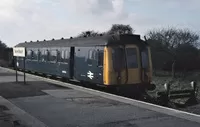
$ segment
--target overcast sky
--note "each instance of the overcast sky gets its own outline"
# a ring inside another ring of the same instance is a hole
[[[191,30],[199,32],[200,30],[200,7],[199,9],[200,1],[198,0],[1,0],[0,5],[0,39],[9,46],[13,46],[20,42],[35,40],[39,40],[56,38],[67,38],[71,36],[75,36],[82,31],[87,30],[95,30],[100,32],[105,31],[109,29],[113,23],[118,23],[129,24],[135,29],[135,33],[143,35],[150,29],[163,27],[174,26],[181,28],[190,28]]]

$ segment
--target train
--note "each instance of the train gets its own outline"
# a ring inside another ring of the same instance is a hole
[[[123,90],[128,93],[135,97],[140,97],[144,95],[147,95],[147,91],[152,91],[156,89],[156,85],[152,83],[152,73],[153,69],[151,54],[151,48],[146,40],[142,40],[140,35],[132,34],[115,34],[111,35],[86,36],[77,38],[70,37],[70,38],[53,39],[49,40],[23,42],[16,45],[15,48],[25,48],[25,57],[15,57],[14,66],[18,69],[23,71],[35,73],[39,73],[43,75],[49,75],[53,77],[58,77],[64,79],[68,81],[77,81],[82,83],[91,85],[96,86],[101,86],[107,89],[117,89]],[[176,98],[188,97],[193,99],[196,98],[196,85],[193,81],[192,89],[186,90],[181,91],[181,90],[170,91],[170,84],[164,84],[165,91],[157,92],[157,99],[166,102],[168,102],[170,98]]]
[[[20,69],[24,69],[24,62],[26,67],[26,71],[29,71],[38,73],[42,73],[46,75],[50,75],[64,78],[68,80],[75,80],[93,85],[108,87],[112,87],[125,88],[131,89],[133,93],[141,93],[147,90],[151,90],[155,89],[155,84],[152,83],[152,69],[151,52],[148,43],[141,39],[140,35],[130,34],[124,34],[120,35],[101,35],[93,37],[70,38],[66,39],[63,38],[55,40],[56,39],[49,40],[24,42],[18,44],[14,47],[26,47],[26,55],[25,62],[22,57],[17,57],[17,67]]]

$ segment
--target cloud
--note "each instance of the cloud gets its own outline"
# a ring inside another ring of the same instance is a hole
[[[96,30],[101,32],[105,31],[109,29],[113,23],[118,23],[129,24],[135,29],[137,34],[144,34],[148,29],[156,27],[166,26],[172,24],[178,25],[182,27],[189,26],[194,29],[199,27],[199,19],[195,20],[197,21],[190,20],[186,17],[179,17],[181,15],[185,14],[187,17],[190,14],[186,14],[185,9],[194,12],[199,12],[197,5],[198,0],[191,0],[190,3],[188,1],[184,0],[180,2],[172,0],[167,1],[161,0],[151,0],[153,1],[145,0],[1,0],[0,7],[0,38],[4,42],[9,46],[13,46],[20,42],[27,41],[48,39],[74,36],[81,32],[85,30]],[[187,8],[183,8],[182,5],[188,5]],[[185,18],[185,22],[184,20],[178,18]]]
[[[12,46],[17,43],[21,41],[25,41],[41,39],[46,39],[66,37],[72,36],[76,35],[82,31],[82,30],[93,29],[100,31],[105,31],[111,24],[114,20],[119,20],[126,14],[123,11],[123,0],[72,0],[64,1],[66,0],[28,0],[30,1],[24,0],[2,0],[0,7],[4,7],[0,9],[0,22],[4,25],[0,25],[0,29],[5,29],[4,31],[0,31],[0,35],[7,44]]]

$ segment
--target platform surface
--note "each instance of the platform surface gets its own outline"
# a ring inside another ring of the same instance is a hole
[[[42,81],[33,78],[27,77],[27,83],[25,86],[23,82],[15,83],[15,74],[4,70],[0,69],[0,96],[6,99],[10,102],[15,106],[19,108],[25,112],[33,118],[37,120],[37,122],[41,122],[40,125],[52,127],[171,127],[175,126],[186,127],[199,127],[200,125],[199,123],[176,117],[172,116],[146,109],[138,107],[128,104],[108,99],[95,95],[84,92],[79,91],[69,88],[57,87],[59,86]],[[23,81],[22,75],[18,80]],[[0,103],[1,106],[1,100]]]

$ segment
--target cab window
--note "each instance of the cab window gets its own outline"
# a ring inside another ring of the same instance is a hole
[[[144,68],[148,68],[149,66],[149,62],[148,49],[147,48],[141,52],[142,58],[142,67]]]
[[[130,68],[138,68],[137,54],[137,52],[136,48],[126,48],[127,62],[127,67]]]
[[[125,60],[126,62],[125,57],[125,53],[123,48],[119,47],[113,47],[112,49],[112,53],[113,67],[115,71],[119,71],[125,68],[126,66]]]

